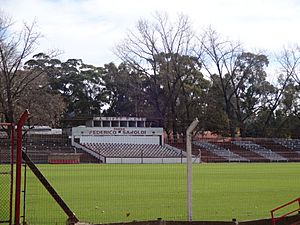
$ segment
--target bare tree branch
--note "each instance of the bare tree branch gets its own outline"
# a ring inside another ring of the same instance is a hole
[[[34,22],[30,25],[26,24],[23,25],[23,30],[19,32],[11,32],[13,24],[10,18],[5,15],[4,13],[0,12],[0,91],[1,91],[0,95],[1,109],[6,118],[6,122],[14,122],[15,104],[18,100],[17,99],[28,86],[32,82],[37,79],[40,74],[36,73],[33,71],[24,71],[23,66],[24,62],[29,55],[33,53],[36,44],[41,35],[35,30],[36,22]]]

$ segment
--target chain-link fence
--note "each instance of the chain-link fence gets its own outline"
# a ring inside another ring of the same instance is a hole
[[[155,220],[158,218],[173,220],[183,220],[187,217],[185,211],[186,175],[184,164],[109,164],[99,163],[99,160],[87,153],[79,149],[74,149],[70,144],[67,136],[57,135],[40,136],[27,134],[24,143],[24,149],[35,164],[53,187],[81,221],[93,223],[101,223],[140,220]],[[27,224],[65,224],[67,217],[55,202],[28,167],[26,168],[26,185],[25,192],[26,196],[25,207],[25,216]],[[72,156],[80,154],[80,164],[75,160],[67,160],[68,156]],[[61,155],[62,160],[58,160]],[[55,160],[52,159],[55,154]]]
[[[155,220],[159,218],[166,220],[187,220],[186,162],[185,155],[176,163],[142,163],[147,160],[128,161],[132,163],[115,163],[127,161],[115,160],[111,157],[113,163],[104,163],[96,157],[99,152],[95,155],[71,146],[69,138],[63,135],[34,135],[28,134],[23,146],[28,155],[53,187],[81,221],[97,224],[101,223]],[[300,181],[296,178],[299,174],[300,164],[296,162],[290,163],[274,154],[265,154],[267,143],[259,156],[257,152],[257,145],[263,146],[262,140],[256,140],[256,144],[245,142],[232,143],[214,140],[211,144],[193,143],[193,150],[195,157],[206,151],[205,160],[200,163],[194,163],[193,168],[192,194],[193,198],[193,220],[223,220],[230,221],[234,218],[241,220],[247,220],[270,217],[269,210],[286,201],[293,199],[299,195],[298,189]],[[33,173],[27,168],[25,195],[25,217],[27,224],[65,224],[68,217],[53,199]],[[278,154],[288,159],[289,154],[287,146],[277,150]],[[132,150],[126,146],[126,151],[131,153],[136,160],[135,149],[136,145],[132,145]],[[281,163],[275,163],[267,158],[260,161],[262,157],[276,157]],[[184,144],[175,143],[172,147],[185,150]],[[232,154],[224,150],[228,145],[232,145]],[[79,161],[71,158],[78,154],[81,156]],[[296,152],[292,152],[293,159],[297,162]],[[279,146],[278,142],[271,142],[277,148]],[[220,146],[213,148],[212,144]],[[120,146],[114,145],[116,150]],[[288,153],[284,155],[279,151]],[[246,145],[245,149],[241,144]]]
[[[12,210],[13,192],[12,188],[13,188],[13,146],[14,145],[13,140],[13,129],[11,125],[7,124],[0,124],[3,129],[0,133],[0,203],[1,201],[0,208],[0,223],[8,224],[12,224]]]

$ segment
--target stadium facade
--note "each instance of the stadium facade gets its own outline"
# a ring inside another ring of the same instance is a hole
[[[168,145],[164,143],[163,134],[164,136],[163,128],[155,126],[153,122],[149,121],[145,118],[131,117],[94,117],[93,119],[87,120],[85,126],[72,127],[71,141],[72,145],[85,151],[97,158],[104,163],[182,163],[186,161],[186,155],[184,151]]]

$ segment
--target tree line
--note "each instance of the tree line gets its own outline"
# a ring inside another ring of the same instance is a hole
[[[56,127],[64,126],[64,121],[71,118],[87,118],[95,115],[110,116],[130,116],[147,117],[157,122],[156,126],[162,126],[169,135],[183,134],[190,123],[196,116],[200,121],[199,132],[210,131],[224,136],[279,137],[300,137],[300,131],[300,64],[300,48],[296,45],[285,48],[275,56],[260,52],[247,51],[240,43],[228,39],[209,27],[199,35],[195,33],[187,16],[179,15],[176,21],[170,20],[166,14],[158,14],[151,20],[140,20],[135,28],[127,33],[127,37],[115,47],[115,53],[121,60],[120,64],[109,63],[99,66],[86,64],[80,59],[70,59],[62,61],[52,53],[38,53],[28,60],[28,56],[33,53],[40,35],[35,29],[37,24],[24,24],[22,32],[17,33],[11,32],[12,23],[10,18],[1,13],[0,18],[0,114],[2,122],[14,122],[26,107],[31,111],[31,123]],[[266,72],[271,60],[275,61],[276,68],[273,64],[271,72]],[[267,78],[272,76],[277,82],[271,83]]]

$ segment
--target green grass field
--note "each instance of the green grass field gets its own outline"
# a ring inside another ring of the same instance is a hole
[[[158,164],[152,165],[145,164],[131,165],[82,164],[78,165],[37,165],[57,191],[76,214],[80,220],[88,222],[99,223],[141,220],[153,220],[160,218],[167,220],[187,220],[186,199],[186,166],[177,164],[165,165]],[[299,177],[300,169],[300,163],[269,163],[255,164],[250,163],[246,164],[197,164],[193,166],[193,220],[230,220],[236,217],[239,221],[271,217],[269,210],[300,196],[300,181]],[[27,172],[26,218],[29,224],[64,224],[66,217],[54,202],[30,171]]]

